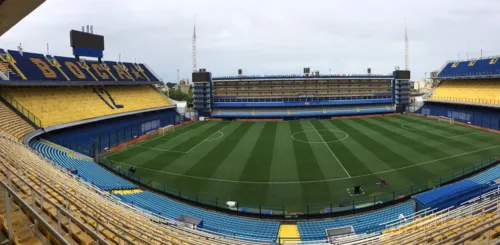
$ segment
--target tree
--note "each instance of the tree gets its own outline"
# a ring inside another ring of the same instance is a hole
[[[179,87],[176,89],[170,89],[169,91],[169,95],[168,95],[171,99],[179,101],[189,101],[191,99],[189,95],[181,91]]]

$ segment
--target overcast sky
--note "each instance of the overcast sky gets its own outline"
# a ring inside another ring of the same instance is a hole
[[[238,67],[244,69],[245,74],[253,75],[301,73],[303,66],[325,73],[355,73],[364,73],[369,66],[372,72],[386,74],[392,72],[395,66],[404,67],[404,33],[405,17],[408,30],[410,56],[409,63],[413,81],[422,78],[424,74],[441,67],[448,60],[462,58],[480,57],[480,48],[485,56],[500,55],[500,0],[420,0],[416,1],[396,0],[338,1],[334,0],[310,1],[288,0],[124,0],[49,0],[0,38],[0,48],[15,49],[20,42],[25,51],[46,53],[46,43],[50,44],[50,54],[70,57],[72,53],[69,43],[69,29],[80,30],[82,25],[94,24],[94,32],[105,36],[104,60],[117,60],[120,52],[123,61],[136,61],[148,64],[164,81],[177,81],[177,68],[181,78],[191,76],[191,42],[194,22],[196,18],[198,68],[207,68],[215,76],[236,75]]]

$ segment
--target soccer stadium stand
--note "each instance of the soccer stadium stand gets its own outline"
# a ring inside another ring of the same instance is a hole
[[[4,183],[12,183],[12,187],[21,198],[17,202],[27,206],[32,207],[41,218],[43,222],[33,228],[40,231],[35,234],[40,234],[44,240],[57,240],[53,234],[59,234],[71,244],[92,244],[96,241],[102,244],[110,243],[115,244],[132,243],[151,244],[269,244],[269,243],[238,241],[229,236],[211,235],[196,229],[188,228],[182,224],[173,220],[167,220],[119,201],[107,192],[100,191],[64,169],[59,169],[39,156],[23,145],[4,137],[0,136],[0,165],[1,171],[0,180]],[[32,240],[32,244],[38,244],[35,239],[26,232],[22,233],[23,243]],[[31,224],[14,221],[19,228],[14,230],[14,234],[19,234],[23,224]],[[21,209],[15,212],[29,213],[30,209]],[[52,234],[51,229],[57,231]],[[43,226],[46,222],[49,226]]]
[[[294,107],[286,108],[288,107],[268,108],[219,108],[214,110],[213,117],[245,118],[266,118],[275,117],[279,118],[290,117],[328,117],[340,115],[357,114],[366,114],[387,113],[396,111],[392,104],[373,104],[375,105],[343,106],[329,106],[305,108],[299,107]]]
[[[337,228],[341,227],[352,226],[357,234],[379,232],[383,230],[384,226],[378,225],[397,219],[400,215],[411,216],[414,212],[414,201],[409,201],[404,203],[388,208],[368,213],[348,217],[329,220],[324,220],[304,222],[298,222],[298,227],[302,241],[313,240],[321,240],[325,239],[325,230],[331,228]]]
[[[483,78],[500,77],[500,62],[498,62],[499,58],[497,55],[496,57],[492,57],[459,61],[448,61],[444,66],[439,73],[437,77],[439,79],[470,78]]]
[[[17,81],[19,80],[40,81],[159,81],[157,77],[143,64],[123,63],[119,63],[112,61],[106,61],[103,63],[87,60],[77,61],[73,58],[54,56],[46,56],[42,54],[9,50],[10,51],[6,52],[0,48],[0,70],[3,72],[9,72],[10,80]]]
[[[161,95],[150,85],[131,85],[127,86],[111,86],[93,87],[89,86],[81,87],[18,87],[6,86],[1,89],[15,99],[41,120],[43,127],[46,127],[98,117],[114,114],[168,106],[167,98]]]
[[[29,228],[33,226],[33,224],[29,218],[21,209],[16,203],[8,203],[2,198],[0,201],[0,219],[2,232],[4,232],[4,234],[8,233],[9,228],[8,219],[11,219],[11,224],[13,232],[13,244],[23,244],[38,245],[42,245],[43,243],[40,239],[36,237],[34,232]],[[3,197],[7,191],[2,188],[0,189],[0,193]],[[5,176],[1,175],[0,180],[5,181],[7,180]],[[1,237],[5,240],[6,238],[2,233]]]
[[[127,189],[134,189],[138,187],[121,178],[105,170],[90,159],[83,159],[76,157],[69,156],[68,153],[60,149],[55,148],[48,144],[38,141],[33,141],[31,145],[38,152],[55,163],[67,169],[76,170],[76,174],[84,180],[93,184],[104,190]]]
[[[500,166],[496,166],[489,170],[476,175],[468,179],[475,182],[479,184],[485,184],[490,183],[493,181],[495,181],[500,178]]]
[[[462,122],[467,123],[486,128],[500,130],[500,79],[500,63],[497,56],[488,58],[467,60],[468,61],[447,61],[435,79],[439,80],[439,85],[435,89],[430,98],[426,100],[423,106],[415,112],[426,115],[447,117]]]
[[[404,110],[409,101],[409,88],[407,78],[400,77],[400,71],[396,71],[391,75],[364,75],[334,76],[330,75],[314,76],[305,75],[301,76],[294,75],[290,76],[248,76],[226,77],[215,77],[210,81],[195,81],[193,100],[194,108],[200,112],[210,110],[212,117],[239,118],[286,118],[309,117],[328,117],[328,116],[383,113],[388,113]]]
[[[176,219],[182,214],[191,216],[203,220],[203,228],[211,231],[230,235],[233,234],[239,237],[265,240],[272,241],[276,240],[279,227],[279,222],[266,221],[262,220],[257,220],[234,217],[229,215],[219,214],[198,208],[191,207],[147,191],[134,194],[126,195],[115,195],[127,203],[131,203],[147,210],[171,219]]]
[[[500,105],[500,80],[494,79],[492,80],[458,80],[442,81],[435,90],[430,100],[471,103],[493,105]]]
[[[18,140],[22,139],[23,136],[30,132],[35,130],[35,128],[14,112],[4,103],[0,100],[0,129],[8,133],[14,137]]]
[[[449,244],[492,244],[500,239],[500,219],[499,215],[500,209],[500,204],[498,201],[499,188],[489,193],[487,193],[480,198],[473,199],[455,208],[446,209],[439,212],[433,212],[429,215],[421,217],[417,217],[412,221],[407,223],[403,220],[398,221],[397,226],[383,231],[379,241],[375,242],[375,244],[382,242],[385,244]]]

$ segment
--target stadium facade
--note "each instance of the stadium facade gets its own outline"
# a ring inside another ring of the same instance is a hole
[[[194,107],[200,114],[209,115],[214,118],[281,118],[285,119],[304,118],[327,118],[332,116],[374,114],[405,112],[409,103],[409,85],[410,71],[395,71],[390,75],[377,75],[373,74],[355,75],[321,75],[317,74],[262,76],[248,76],[212,77],[209,73],[201,71],[193,74],[194,90]]]

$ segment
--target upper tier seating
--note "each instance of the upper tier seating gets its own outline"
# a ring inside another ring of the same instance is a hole
[[[116,234],[120,234],[134,244],[144,244],[209,245],[220,244],[224,245],[241,244],[270,244],[264,243],[250,242],[235,240],[231,237],[223,237],[209,234],[200,230],[188,228],[173,220],[168,220],[125,204],[108,193],[86,184],[79,179],[45,160],[25,146],[2,136],[2,132],[0,130],[0,180],[6,182],[6,171],[9,171],[15,189],[29,205],[38,210],[41,216],[53,227],[57,230],[58,224],[57,208],[71,211],[71,213],[81,224],[69,223],[66,215],[61,215],[61,227],[63,236],[71,244],[89,245],[94,243],[98,238],[110,244],[127,244]],[[31,198],[31,188],[42,193],[48,199],[43,202],[43,208],[38,197]],[[39,231],[50,239],[50,234],[43,230]],[[23,241],[27,241],[33,237],[25,235]],[[90,236],[91,231],[96,233],[98,237]],[[38,245],[35,240],[29,244]],[[29,243],[14,243],[18,244],[27,244]]]
[[[10,80],[50,81],[159,81],[149,69],[143,64],[135,64],[126,62],[120,63],[112,61],[106,61],[102,63],[98,63],[95,61],[77,61],[73,58],[57,56],[46,56],[42,54],[14,51],[10,50],[6,52],[0,49],[0,69],[3,73],[8,72],[10,76]]]
[[[35,130],[33,126],[32,126],[14,112],[2,102],[0,100],[0,129],[8,133],[12,136],[17,140],[20,140],[28,133]]]
[[[499,57],[493,57],[484,59],[461,61],[453,61],[447,62],[437,77],[441,79],[447,79],[463,77],[478,77],[487,76],[492,77],[492,76],[496,77],[500,76],[500,64]]]
[[[10,86],[4,87],[2,89],[32,113],[39,118],[42,123],[43,127],[47,127],[60,124],[108,115],[145,109],[169,106],[168,101],[166,97],[161,95],[150,85],[130,85],[126,86],[113,86],[93,87],[89,86],[81,87],[13,87]]]
[[[356,233],[359,234],[371,232],[378,232],[383,230],[384,226],[378,226],[378,224],[382,224],[397,219],[402,213],[405,217],[414,214],[414,201],[408,201],[408,202],[380,210],[375,211],[368,213],[352,216],[334,219],[332,220],[326,220],[303,222],[297,222],[302,241],[306,240],[321,240],[325,238],[325,230],[331,228],[338,228],[352,225]]]
[[[430,99],[433,100],[457,102],[484,104],[495,105],[500,105],[500,80],[455,80],[451,81],[442,81],[436,89]]]
[[[235,234],[236,236],[254,239],[261,239],[271,241],[275,241],[279,228],[279,222],[241,218],[235,217],[229,215],[221,214],[199,208],[192,207],[188,205],[182,204],[151,192],[146,191],[144,192],[127,195],[115,195],[127,203],[132,203],[137,206],[161,215],[171,219],[176,219],[182,214],[197,218],[202,219],[204,228],[211,231],[226,234]]]
[[[137,187],[124,179],[109,172],[104,169],[91,160],[69,156],[67,152],[61,150],[39,141],[34,141],[30,146],[47,158],[67,169],[74,169],[78,170],[78,176],[104,190],[127,189],[133,189]]]

